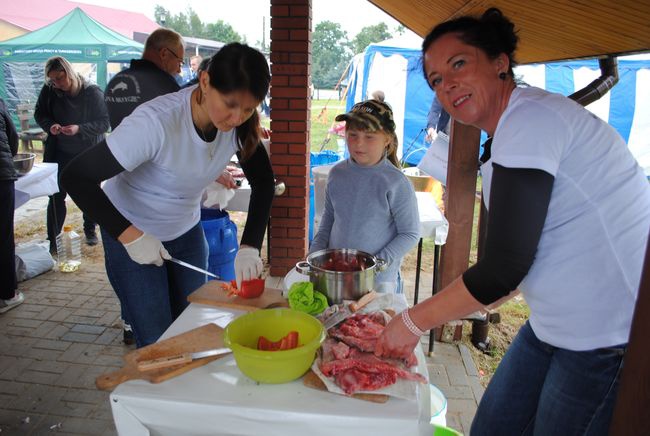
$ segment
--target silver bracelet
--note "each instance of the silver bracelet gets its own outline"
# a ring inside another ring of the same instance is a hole
[[[404,310],[401,314],[402,321],[403,321],[405,325],[412,334],[419,337],[425,334],[425,331],[424,331],[417,327],[413,321],[411,319],[408,313],[408,309]]]

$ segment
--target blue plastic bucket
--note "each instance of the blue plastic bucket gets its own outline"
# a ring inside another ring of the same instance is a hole
[[[229,219],[229,215],[226,211],[215,209],[201,209],[201,222],[209,248],[208,267],[208,271],[219,276],[223,281],[235,280],[234,262],[238,250],[237,233],[237,226]]]

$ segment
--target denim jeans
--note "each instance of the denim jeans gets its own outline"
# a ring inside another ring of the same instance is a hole
[[[527,322],[520,330],[500,364],[481,400],[471,428],[471,436],[490,435],[608,435],[622,365],[625,345],[587,351],[572,351],[552,346],[539,340]]]
[[[206,282],[206,275],[167,261],[162,267],[138,264],[131,259],[122,244],[102,229],[102,235],[107,275],[123,307],[123,313],[131,325],[138,348],[155,342],[188,305],[187,296]],[[208,256],[208,248],[201,224],[199,223],[177,239],[163,243],[171,256],[207,270]]]

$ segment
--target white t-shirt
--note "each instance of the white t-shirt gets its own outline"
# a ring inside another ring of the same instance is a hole
[[[586,350],[627,343],[641,275],[650,223],[650,187],[641,169],[628,150],[624,141],[612,127],[570,99],[535,88],[517,88],[513,92],[508,105],[499,122],[493,140],[490,160],[482,166],[484,194],[488,205],[493,162],[511,168],[532,168],[546,171],[555,177],[550,204],[533,265],[520,285],[531,311],[530,322],[535,333],[541,340],[558,347],[574,350]]]
[[[226,132],[219,131],[214,141],[207,143],[197,134],[192,121],[190,98],[195,86],[177,92],[158,97],[140,106],[115,129],[107,138],[108,147],[117,160],[126,170],[105,182],[103,189],[116,208],[132,223],[138,228],[162,241],[172,240],[184,234],[200,221],[200,201],[203,190],[220,175],[237,150],[236,128]]]

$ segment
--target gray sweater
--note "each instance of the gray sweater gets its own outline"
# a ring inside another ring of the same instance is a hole
[[[310,253],[327,248],[346,248],[362,250],[388,262],[387,268],[375,278],[376,286],[382,283],[389,284],[388,289],[394,289],[402,259],[407,252],[419,241],[420,229],[417,201],[412,185],[404,174],[386,159],[371,167],[360,166],[349,158],[334,166],[330,171],[326,190],[324,210],[319,228],[310,246]]]

